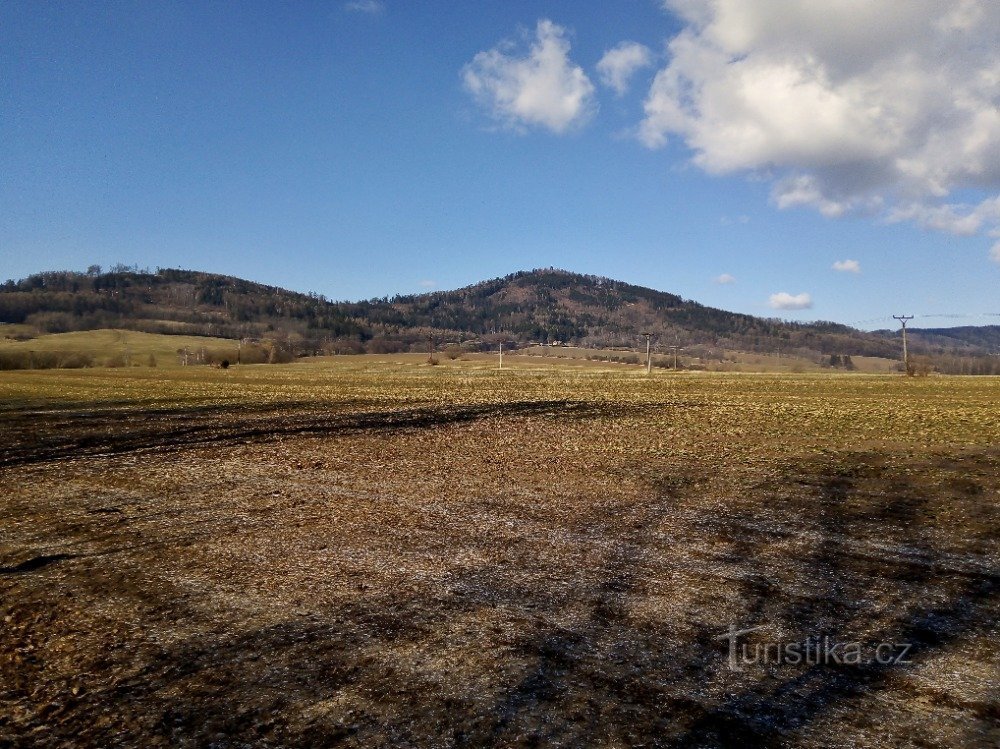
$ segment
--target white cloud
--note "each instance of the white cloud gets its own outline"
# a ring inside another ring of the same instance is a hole
[[[781,310],[799,310],[811,308],[813,304],[810,294],[806,293],[801,293],[797,295],[792,295],[786,292],[779,292],[770,296],[769,302],[769,306],[774,309]]]
[[[790,3],[785,0],[664,0],[664,6],[681,18],[685,28],[668,43],[669,62],[657,74],[646,99],[639,138],[652,149],[677,136],[692,150],[694,163],[711,174],[749,173],[773,180],[772,200],[780,207],[809,206],[832,218],[851,212],[873,213],[889,221],[911,220],[927,228],[962,234],[978,233],[1000,224],[1000,211],[990,208],[1000,187],[1000,4],[994,0],[827,0],[822,3]],[[980,205],[956,205],[950,197],[958,191],[979,195]]]
[[[372,15],[379,15],[385,12],[386,8],[385,3],[380,0],[354,0],[347,2],[343,6],[346,11],[364,13]]]
[[[653,56],[651,51],[644,45],[634,42],[623,42],[606,52],[596,66],[603,84],[611,88],[620,96],[627,92],[630,80],[634,73],[653,64]]]
[[[463,81],[466,89],[502,124],[517,131],[530,126],[540,126],[556,133],[562,133],[585,122],[596,109],[593,85],[583,70],[569,59],[570,44],[567,40],[565,29],[543,18],[538,22],[534,39],[526,55],[519,55],[513,43],[505,42],[490,50],[479,52],[463,70]]]
[[[1000,241],[997,241],[992,247],[990,251],[990,259],[994,262],[1000,264]]]
[[[419,280],[418,285],[421,287],[427,289],[432,289],[437,286],[437,282],[429,279]]]
[[[840,272],[847,272],[857,274],[861,273],[860,263],[856,260],[846,259],[841,261],[837,261],[833,263],[832,268],[833,269]]]
[[[724,273],[716,277],[712,280],[717,284],[725,285],[727,284],[731,284],[736,282],[736,277],[728,273]]]
[[[961,205],[942,205],[932,206],[916,203],[905,206],[898,206],[888,212],[886,219],[889,223],[910,220],[925,228],[943,231],[958,235],[972,236],[987,226],[1000,224],[1000,196],[984,200],[975,206]]]

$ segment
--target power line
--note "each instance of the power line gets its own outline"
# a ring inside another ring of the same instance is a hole
[[[971,319],[991,317],[1000,317],[1000,312],[983,312],[981,313],[932,313],[916,315],[914,317],[918,319],[940,318],[941,319]],[[894,318],[887,316],[854,321],[849,325],[856,326],[879,322],[887,321]]]

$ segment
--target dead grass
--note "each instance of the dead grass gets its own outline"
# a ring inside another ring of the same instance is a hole
[[[15,353],[25,353],[31,351],[38,353],[83,354],[92,358],[95,366],[102,367],[112,359],[123,361],[127,354],[131,366],[149,367],[151,355],[159,367],[171,368],[180,366],[178,349],[188,348],[193,354],[204,348],[208,352],[236,359],[238,343],[234,340],[208,337],[177,335],[166,335],[122,330],[102,329],[53,334],[44,334],[25,340],[15,340],[9,337],[0,338],[0,352]],[[25,326],[0,326],[0,334],[7,333],[13,335],[24,330]]]
[[[997,740],[996,648],[1000,467],[997,380],[985,378],[908,379],[858,376],[638,375],[605,370],[494,370],[492,361],[426,363],[363,358],[237,370],[44,372],[0,374],[0,477],[6,492],[0,511],[0,744],[116,746],[402,746],[992,746]],[[790,640],[828,633],[840,640],[913,642],[912,666],[752,666],[730,672],[719,636],[729,625],[765,627],[753,637]]]

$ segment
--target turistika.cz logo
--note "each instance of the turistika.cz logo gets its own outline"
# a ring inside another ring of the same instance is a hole
[[[907,665],[911,663],[907,657],[912,647],[911,643],[884,642],[866,645],[860,642],[839,642],[826,635],[816,637],[810,636],[803,641],[791,642],[746,642],[739,639],[753,632],[763,629],[765,625],[742,629],[730,624],[727,632],[714,639],[728,641],[728,657],[730,670],[742,671],[744,666],[761,665],[837,665],[864,666],[874,664],[889,666]]]

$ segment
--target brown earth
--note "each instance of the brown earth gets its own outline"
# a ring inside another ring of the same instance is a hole
[[[266,384],[270,399],[233,396],[221,373],[182,373],[144,401],[117,379],[115,400],[73,400],[25,395],[24,380],[10,381],[0,436],[0,746],[959,746],[1000,744],[997,641],[1000,468],[993,382],[912,383],[893,378],[641,378],[577,373],[546,379],[521,372],[500,376],[470,368],[328,376],[317,369],[244,375],[246,392]],[[741,639],[751,646],[821,637],[862,644],[866,659],[883,642],[909,663],[729,664],[724,634],[730,626],[759,629]],[[45,380],[52,392],[69,392],[71,380]]]

